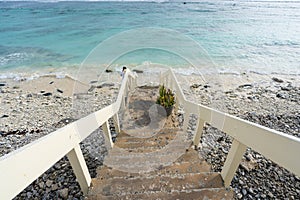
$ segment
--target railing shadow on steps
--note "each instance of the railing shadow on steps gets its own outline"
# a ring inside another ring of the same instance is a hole
[[[81,188],[83,194],[87,194],[91,182],[91,178],[79,144],[95,130],[101,126],[105,136],[108,148],[113,148],[113,143],[111,137],[108,120],[112,117],[117,131],[118,133],[120,131],[120,127],[118,115],[119,110],[125,108],[127,95],[130,90],[136,87],[136,75],[129,70],[128,69],[122,81],[116,102],[104,108],[78,120],[59,129],[10,153],[5,155],[0,158],[0,200],[12,199],[52,166],[66,155],[68,158]]]
[[[231,182],[238,167],[247,148],[248,147],[260,153],[271,160],[290,171],[296,175],[300,176],[300,159],[297,159],[300,151],[300,139],[266,127],[242,119],[216,110],[200,104],[197,104],[187,100],[181,88],[173,71],[170,69],[160,75],[160,84],[163,84],[167,87],[175,91],[177,100],[175,105],[178,109],[179,103],[184,110],[184,118],[183,131],[187,131],[190,115],[194,114],[198,116],[198,120],[196,126],[196,132],[193,139],[193,144],[198,146],[202,135],[203,128],[206,122],[218,129],[231,136],[233,140],[230,150],[228,154],[221,172],[225,187],[230,186]]]

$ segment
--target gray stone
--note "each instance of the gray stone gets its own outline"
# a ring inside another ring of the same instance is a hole
[[[62,93],[63,93],[63,90],[59,89],[57,89],[57,92]]]
[[[238,199],[242,199],[243,197],[244,196],[240,193],[239,193],[236,195]]]
[[[284,81],[281,79],[274,77],[273,76],[272,80],[279,83],[283,83]]]
[[[52,93],[50,92],[46,92],[48,93],[43,93],[43,96],[52,96]]]
[[[49,187],[52,185],[53,181],[49,180],[46,181],[46,186]]]
[[[68,196],[69,191],[68,188],[64,188],[64,189],[59,190],[59,193],[60,197],[64,198],[65,200]]]
[[[58,185],[57,184],[53,184],[51,188],[52,191],[54,191],[58,189]]]
[[[38,184],[41,189],[44,189],[45,185],[44,182],[41,182]]]

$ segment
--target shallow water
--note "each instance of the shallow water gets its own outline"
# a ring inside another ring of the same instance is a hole
[[[59,2],[0,2],[0,69],[3,75],[8,75],[7,71],[19,72],[62,71],[73,69],[73,66],[79,66],[93,48],[109,37],[127,30],[146,27],[161,27],[175,30],[189,37],[199,43],[208,54],[203,57],[210,57],[216,69],[223,72],[235,72],[254,71],[260,73],[271,73],[300,74],[300,37],[299,33],[300,27],[300,2],[262,1],[225,1],[221,0],[215,1],[210,0],[202,2],[194,3],[170,2]],[[118,68],[121,64],[138,65],[147,62],[167,64],[178,68],[187,64],[177,56],[152,49],[144,49],[124,55],[113,61],[113,65]]]

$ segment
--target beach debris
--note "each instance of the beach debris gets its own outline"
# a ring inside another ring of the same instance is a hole
[[[282,93],[280,93],[280,92],[276,94],[276,96],[277,98],[286,99],[288,98],[288,94]]]
[[[202,87],[207,88],[212,87],[209,85],[207,84]]]
[[[239,86],[239,88],[248,89],[252,88],[254,86],[252,84],[248,83],[249,84],[244,84]]]
[[[106,69],[105,72],[107,73],[111,73],[114,72],[110,69]]]
[[[98,82],[97,80],[94,80],[90,81],[90,84],[94,84]]]
[[[53,94],[50,92],[46,92],[48,93],[43,93],[44,96],[51,96]]]
[[[51,81],[50,83],[49,81],[49,84],[53,84],[54,82],[55,81]]]
[[[273,76],[272,80],[279,83],[283,83],[284,81],[281,79],[274,77]]]
[[[6,118],[10,116],[5,114],[0,117],[2,118]]]
[[[97,86],[93,85],[89,88],[88,92],[92,92],[92,91],[97,88],[100,89],[98,88],[109,87],[113,87],[114,85],[114,83],[104,83],[100,85],[95,85]]]
[[[62,93],[63,93],[63,90],[59,89],[57,89],[57,92]]]
[[[6,83],[0,83],[0,87],[6,86]]]
[[[202,85],[200,84],[195,84],[197,83],[193,84],[189,87],[192,88],[196,89],[194,88],[198,88]]]
[[[143,73],[143,70],[134,69],[131,71],[138,73]]]
[[[292,88],[288,86],[289,87],[281,87],[281,90],[286,91],[290,91]]]

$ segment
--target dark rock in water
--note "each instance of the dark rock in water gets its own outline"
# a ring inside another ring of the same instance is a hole
[[[279,83],[283,83],[284,81],[281,79],[274,77],[273,76],[272,80]]]
[[[3,83],[0,83],[0,87],[5,86],[7,84]]]
[[[51,81],[50,83],[49,81],[49,84],[53,84],[54,82],[55,81]]]
[[[41,90],[40,93],[42,93],[42,94],[46,92],[43,90]]]
[[[51,92],[47,92],[47,93],[42,94],[45,96],[51,96],[53,94]]]
[[[113,71],[109,69],[106,69],[105,72],[108,73],[112,73]]]
[[[5,114],[0,117],[2,118],[6,118],[10,116]]]
[[[133,72],[139,73],[143,73],[143,70],[141,70],[133,69]]]
[[[59,89],[57,89],[57,92],[62,93],[63,93],[63,90]]]

